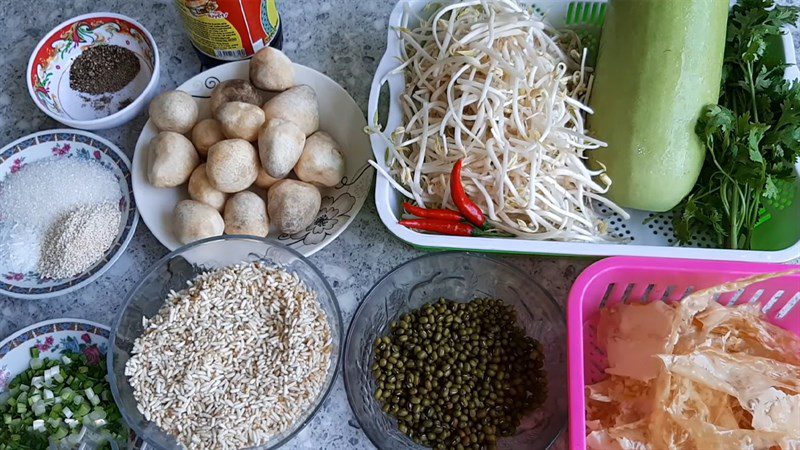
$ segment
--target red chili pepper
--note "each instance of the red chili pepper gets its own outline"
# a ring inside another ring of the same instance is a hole
[[[403,205],[404,210],[409,214],[422,218],[435,219],[451,221],[462,221],[466,219],[458,212],[446,209],[428,209],[412,205],[408,202],[404,202]]]
[[[499,236],[495,233],[489,233],[475,227],[469,223],[434,219],[414,219],[400,221],[399,224],[411,229],[434,232],[447,235],[460,236],[471,236],[475,237],[482,236]]]
[[[480,207],[471,200],[466,193],[461,180],[461,175],[463,160],[459,160],[454,166],[451,173],[450,184],[452,200],[458,209],[468,221],[481,228],[485,225],[486,219]]]

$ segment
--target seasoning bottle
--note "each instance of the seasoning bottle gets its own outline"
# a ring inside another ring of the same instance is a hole
[[[183,20],[185,29],[204,66],[208,67],[227,62],[249,58],[256,52],[266,46],[282,49],[283,33],[281,19],[275,0],[175,0],[178,11]]]

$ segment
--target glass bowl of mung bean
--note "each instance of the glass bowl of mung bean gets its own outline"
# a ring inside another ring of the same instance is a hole
[[[319,270],[301,254],[276,242],[253,236],[223,236],[205,239],[180,248],[159,260],[130,294],[114,324],[109,344],[108,371],[112,393],[127,424],[152,448],[163,450],[187,448],[273,449],[291,440],[317,413],[330,392],[341,359],[342,319],[335,294]]]
[[[358,422],[373,444],[380,449],[545,449],[555,442],[565,426],[567,415],[567,366],[565,317],[553,296],[530,276],[503,262],[478,254],[446,252],[421,256],[396,268],[371,289],[355,314],[346,337],[343,369],[347,395]]]

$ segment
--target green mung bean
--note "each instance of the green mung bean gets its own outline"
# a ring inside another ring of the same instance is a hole
[[[525,334],[517,324],[514,309],[501,300],[479,299],[466,303],[441,299],[403,316],[390,325],[391,334],[376,339],[373,372],[378,388],[375,395],[385,411],[397,420],[399,430],[420,444],[439,449],[495,449],[499,438],[513,434],[524,416],[545,402],[547,390],[541,344]]]

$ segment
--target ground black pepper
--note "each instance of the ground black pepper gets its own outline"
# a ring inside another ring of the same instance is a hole
[[[95,111],[101,111],[107,109],[114,98],[110,95],[104,95],[97,97],[93,98],[86,95],[81,95],[80,97],[83,102],[82,107],[91,106]]]
[[[134,79],[140,70],[140,63],[138,57],[129,49],[114,45],[98,45],[89,48],[76,58],[70,69],[70,86],[73,90],[93,95],[119,91]]]
[[[130,105],[133,101],[130,97],[128,97],[119,102],[118,106],[118,110],[124,109],[125,108]]]

